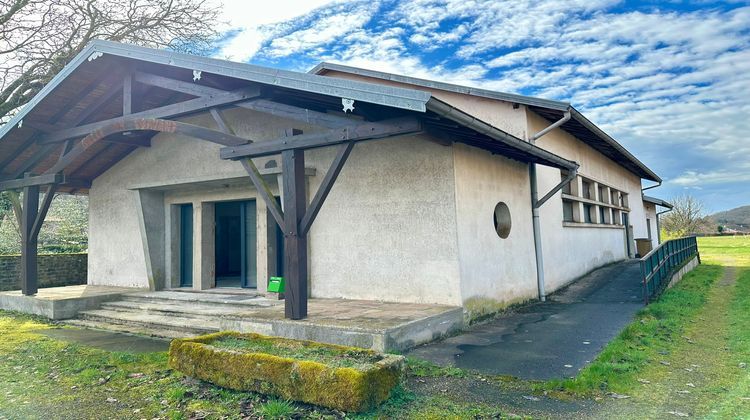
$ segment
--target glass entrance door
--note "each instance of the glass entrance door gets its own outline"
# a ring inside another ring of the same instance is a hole
[[[216,287],[236,287],[253,288],[257,287],[256,246],[256,204],[254,200],[244,201],[220,202],[215,204],[215,271]]]

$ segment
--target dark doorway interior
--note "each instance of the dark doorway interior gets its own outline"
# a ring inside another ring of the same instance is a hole
[[[193,283],[193,208],[192,204],[184,204],[180,206],[180,287],[192,287]]]
[[[257,244],[256,225],[256,203],[253,199],[249,201],[223,202],[215,203],[215,221],[216,225],[215,248],[215,261],[216,287],[238,287],[253,288],[257,286],[256,248]]]

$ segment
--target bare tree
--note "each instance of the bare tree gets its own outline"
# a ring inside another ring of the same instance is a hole
[[[215,37],[219,10],[215,3],[204,0],[0,0],[0,123],[7,120],[21,107],[25,104],[92,40],[103,39],[200,54],[209,50]]]
[[[669,237],[680,237],[692,234],[701,233],[706,233],[714,230],[713,225],[708,218],[705,212],[704,205],[700,200],[690,195],[682,195],[670,200],[674,207],[672,211],[663,216],[661,220],[661,225]]]

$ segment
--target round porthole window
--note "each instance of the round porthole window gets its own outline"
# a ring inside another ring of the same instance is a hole
[[[511,229],[511,217],[509,209],[507,205],[503,202],[499,202],[495,207],[493,220],[496,233],[499,237],[504,239],[508,237],[510,233]]]

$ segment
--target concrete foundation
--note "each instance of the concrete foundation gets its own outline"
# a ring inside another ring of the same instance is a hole
[[[59,288],[41,289],[38,295],[33,297],[22,296],[18,291],[0,293],[0,309],[39,315],[55,320],[65,320],[68,324],[82,327],[167,338],[176,338],[229,330],[365,348],[380,351],[403,351],[448,335],[463,328],[463,311],[461,307],[423,304],[411,304],[339,299],[310,299],[309,304],[309,318],[299,321],[285,320],[283,301],[267,299],[257,293],[233,290],[201,292],[182,290],[147,292],[139,289],[99,286],[73,286]]]
[[[700,264],[698,255],[696,256],[685,264],[685,265],[673,274],[668,284],[667,288],[670,288],[680,281],[684,276],[686,274],[691,271]]]
[[[124,293],[134,292],[133,288],[128,288],[105,286],[78,285],[71,286],[40,289],[36,296],[25,296],[19,291],[0,292],[0,309],[5,310],[43,316],[53,320],[59,320],[73,318],[81,311],[97,308],[104,302],[120,299]]]

